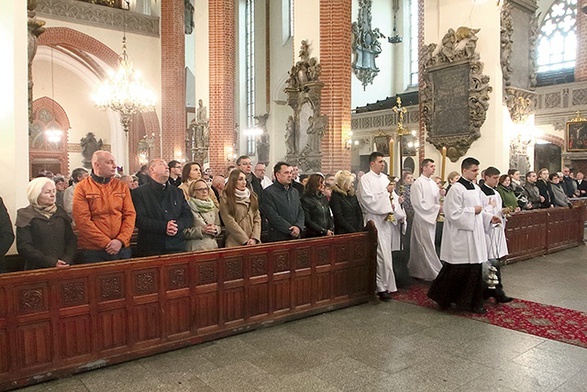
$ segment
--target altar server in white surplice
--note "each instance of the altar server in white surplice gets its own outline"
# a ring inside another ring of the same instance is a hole
[[[381,152],[372,152],[369,158],[370,166],[370,171],[361,177],[357,195],[363,214],[365,225],[369,220],[373,221],[377,229],[378,238],[377,255],[377,269],[376,280],[377,294],[382,301],[387,301],[391,300],[390,292],[397,291],[394,273],[393,274],[391,240],[392,223],[385,220],[387,215],[392,212],[392,207],[390,199],[390,188],[388,176],[382,172],[385,165],[384,156]]]
[[[499,303],[511,302],[513,298],[507,296],[503,288],[502,279],[499,261],[507,255],[508,251],[505,230],[506,220],[503,211],[503,204],[502,199],[499,193],[496,189],[500,179],[500,171],[496,168],[491,166],[484,170],[484,182],[481,188],[482,193],[481,197],[482,205],[486,211],[498,217],[502,220],[502,224],[491,225],[490,229],[486,234],[486,239],[488,250],[488,259],[493,261],[492,264],[497,270],[497,274],[499,282],[494,289],[484,289],[484,299],[492,297]]]
[[[461,179],[451,187],[444,202],[443,208],[445,217],[440,256],[445,263],[437,277],[431,285],[428,296],[440,305],[441,309],[447,309],[453,302],[461,310],[482,314],[486,312],[483,306],[483,294],[482,263],[488,260],[487,247],[484,234],[490,229],[491,225],[501,223],[501,219],[491,213],[484,210],[481,201],[482,193],[479,187],[472,182],[476,179],[479,169],[479,161],[474,158],[467,158],[461,163],[462,175]]]
[[[440,190],[437,184],[432,177],[435,171],[435,164],[433,160],[429,159],[423,159],[421,166],[421,176],[412,184],[410,194],[412,206],[415,212],[412,224],[410,255],[408,266],[410,276],[429,281],[434,280],[438,274],[442,266],[435,249],[435,238],[436,222],[440,209]]]

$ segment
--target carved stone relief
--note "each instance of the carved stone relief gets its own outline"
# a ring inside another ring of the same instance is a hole
[[[537,61],[537,43],[539,35],[539,31],[540,25],[539,26],[541,12],[531,17],[530,31],[529,54],[528,52],[530,66],[529,79],[530,87],[532,90],[536,87],[537,81],[538,64]]]
[[[535,92],[518,89],[512,87],[508,87],[505,89],[506,95],[506,102],[512,121],[519,124],[527,121],[530,115],[534,113],[535,109],[536,94]]]
[[[502,6],[500,17],[501,17],[500,38],[501,60],[501,64],[504,86],[509,86],[511,83],[510,79],[513,71],[511,63],[511,59],[513,39],[512,40],[513,32],[513,23],[511,13],[511,5],[507,3]]]
[[[75,0],[38,0],[38,5],[37,12],[55,19],[70,20],[76,23],[88,24],[120,31],[124,28],[129,32],[150,36],[159,37],[159,17],[108,7],[91,4]]]
[[[44,26],[46,22],[36,18],[37,0],[27,0],[28,23],[27,21],[28,29],[28,104],[29,124],[32,124],[34,120],[32,105],[33,97],[33,88],[34,84],[33,82],[32,63],[37,51],[38,44],[37,42],[38,38],[45,30]]]
[[[198,99],[198,107],[196,111],[196,117],[189,125],[186,131],[186,151],[190,160],[202,163],[208,162],[209,134],[209,119],[207,113],[207,108],[203,104],[202,99]]]
[[[103,147],[103,143],[102,139],[97,140],[93,132],[88,132],[84,138],[80,139],[80,145],[82,149],[82,158],[83,166],[88,169],[92,169],[92,165],[91,160],[93,155],[95,151],[101,150]]]
[[[316,58],[309,56],[309,44],[304,40],[301,44],[299,55],[300,59],[290,70],[285,92],[288,96],[288,104],[295,113],[289,117],[286,126],[285,138],[286,152],[286,162],[299,165],[303,171],[308,172],[320,171],[322,158],[321,141],[326,131],[328,123],[328,117],[320,114],[321,98],[321,91],[325,84],[320,79],[321,67]]]
[[[372,21],[372,0],[359,0],[358,16],[357,21],[352,23],[352,36],[351,47],[353,54],[352,68],[355,75],[361,82],[364,90],[368,84],[373,84],[373,80],[377,75],[380,69],[375,65],[375,60],[382,51],[379,39],[385,37],[378,28],[372,29],[371,23]]]
[[[440,151],[443,147],[447,147],[447,155],[454,163],[468,151],[472,143],[480,137],[480,128],[484,122],[489,105],[489,94],[492,89],[489,85],[489,76],[483,74],[483,64],[476,50],[477,34],[479,30],[466,27],[459,27],[456,31],[450,28],[444,36],[440,45],[430,44],[424,48],[423,65],[423,84],[420,89],[423,121],[426,127],[428,135],[427,140],[431,143]]]

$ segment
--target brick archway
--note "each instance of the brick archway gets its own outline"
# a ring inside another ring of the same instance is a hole
[[[88,68],[98,76],[102,81],[107,74],[101,65],[94,61],[91,56],[99,59],[113,69],[116,69],[118,62],[118,54],[105,44],[94,38],[79,31],[65,27],[50,27],[39,37],[38,44],[52,47],[60,49],[81,65]],[[142,117],[141,123],[144,124],[144,134],[147,135],[156,135],[156,140],[155,147],[153,152],[154,156],[160,156],[159,140],[160,130],[159,120],[156,111],[138,114]],[[138,170],[138,141],[144,136],[142,135],[134,134],[129,136],[129,156],[128,162],[131,167],[129,172]],[[69,130],[69,119],[67,128]]]
[[[36,113],[42,108],[46,108],[50,109],[54,116],[54,120],[60,125],[62,130],[66,131],[71,128],[69,120],[67,114],[63,108],[59,103],[48,97],[44,96],[33,101],[32,106],[34,117],[36,117]]]

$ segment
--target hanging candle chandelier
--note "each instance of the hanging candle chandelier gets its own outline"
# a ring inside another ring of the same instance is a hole
[[[109,77],[92,97],[95,106],[101,110],[111,110],[119,113],[121,117],[121,123],[125,132],[128,132],[130,123],[133,115],[139,113],[146,112],[154,110],[156,103],[156,97],[154,93],[143,85],[140,77],[140,73],[133,68],[132,62],[127,54],[126,37],[126,18],[125,16],[124,27],[124,31],[122,43],[122,52],[119,56],[118,61],[119,68],[116,72],[109,75]]]

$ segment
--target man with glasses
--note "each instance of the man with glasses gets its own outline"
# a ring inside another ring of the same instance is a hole
[[[168,164],[169,172],[169,176],[168,183],[171,185],[178,187],[181,185],[182,181],[181,177],[182,171],[182,166],[180,162],[176,160],[171,160]]]
[[[163,159],[154,159],[148,164],[149,176],[146,183],[133,191],[132,197],[137,213],[136,227],[139,229],[137,245],[137,253],[141,256],[145,256],[183,252],[186,248],[184,229],[191,227],[193,222],[192,214],[181,189],[174,186],[170,186],[168,182],[170,169]]]
[[[243,156],[238,157],[236,161],[237,168],[244,172],[246,176],[247,184],[247,188],[252,191],[254,191],[258,198],[258,199],[260,205],[262,201],[262,193],[263,189],[259,180],[252,172],[252,163],[250,157],[245,155],[241,155]]]

